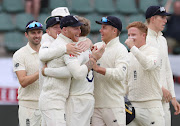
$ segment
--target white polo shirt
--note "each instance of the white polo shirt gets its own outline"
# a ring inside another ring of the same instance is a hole
[[[39,70],[39,63],[38,52],[35,51],[30,47],[29,42],[27,45],[21,48],[17,51],[14,53],[13,57],[14,71],[17,71],[24,70],[28,73],[26,74],[29,75],[33,74]],[[30,85],[24,88],[21,85],[18,90],[18,95],[19,105],[26,107],[38,109],[38,102],[40,93],[39,86],[39,80],[36,80],[35,82]]]

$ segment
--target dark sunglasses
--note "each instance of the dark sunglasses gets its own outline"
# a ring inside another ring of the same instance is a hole
[[[41,23],[37,22],[33,22],[29,24],[26,28],[27,29],[29,29],[37,27],[42,28],[43,26]]]

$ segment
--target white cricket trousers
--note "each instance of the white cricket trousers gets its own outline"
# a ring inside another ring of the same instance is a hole
[[[163,108],[165,115],[164,117],[165,121],[165,126],[171,126],[171,115],[169,102],[167,103],[164,101],[162,101]]]
[[[139,108],[135,107],[135,119],[129,124],[126,126],[165,126],[164,113],[163,109],[162,107],[146,108]]]
[[[39,109],[34,109],[21,106],[19,106],[19,112],[18,110],[19,120],[19,125],[22,126],[41,126],[41,113]]]
[[[90,126],[126,126],[126,119],[125,108],[95,108],[94,111],[92,118],[92,125]]]
[[[51,109],[49,110],[41,110],[42,118],[42,125],[40,126],[66,126],[65,115],[65,110],[63,109]]]
[[[86,95],[74,96],[69,96],[66,104],[66,112],[67,126],[90,126],[90,122],[94,109],[94,101],[95,103],[93,95],[89,94],[84,94]]]

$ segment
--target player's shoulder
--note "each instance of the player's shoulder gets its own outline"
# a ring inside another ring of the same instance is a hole
[[[127,48],[124,46],[126,45],[124,45],[120,42],[119,42],[115,44],[114,47],[115,49],[116,47],[116,51],[120,52],[124,51],[122,52],[128,52]]]
[[[27,55],[28,53],[28,49],[27,45],[22,47],[13,54],[13,58],[18,57],[22,57]]]

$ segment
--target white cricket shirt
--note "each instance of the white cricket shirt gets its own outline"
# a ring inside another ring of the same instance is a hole
[[[14,53],[13,57],[14,71],[17,71],[24,70],[28,73],[26,74],[29,75],[33,74],[39,70],[39,63],[38,52],[34,51],[29,45],[29,42],[27,45],[21,48],[17,51]],[[19,105],[26,107],[38,109],[38,102],[40,93],[39,86],[39,80],[36,80],[35,82],[30,85],[26,86],[28,87],[23,88],[20,86],[18,90],[18,95]]]
[[[125,78],[127,73],[128,63],[128,52],[126,48],[123,44],[120,43],[119,38],[120,37],[117,37],[113,39],[106,45],[105,51],[101,58],[96,63],[102,67],[106,68],[106,72],[105,75],[100,74],[96,72],[94,72],[95,76],[94,83],[94,90],[95,104],[95,108],[105,108],[122,107],[124,108],[125,107],[124,103],[125,87],[123,83],[122,83]],[[106,44],[104,42],[100,42],[96,44],[99,49],[102,45],[102,44]]]

